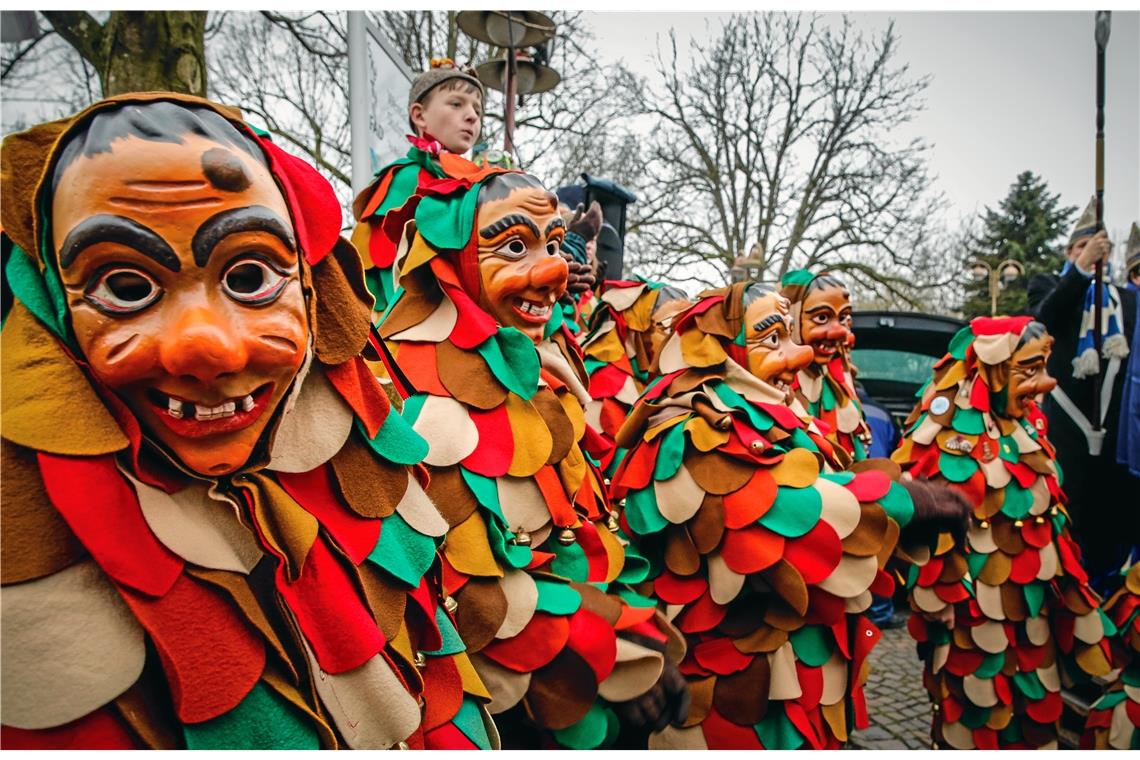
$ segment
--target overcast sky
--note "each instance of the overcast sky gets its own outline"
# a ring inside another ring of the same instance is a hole
[[[1095,189],[1095,49],[1092,12],[927,12],[858,12],[851,16],[866,31],[882,30],[892,17],[901,40],[897,61],[908,63],[915,75],[931,74],[925,109],[899,138],[921,137],[934,145],[929,156],[937,186],[951,203],[948,222],[998,204],[1019,172],[1028,169],[1042,176],[1064,204],[1083,208]],[[1108,229],[1118,240],[1126,236],[1131,221],[1140,219],[1140,13],[1116,11],[1112,15],[1111,35],[1107,50],[1105,219]],[[666,41],[669,28],[677,29],[679,42],[712,36],[725,14],[681,13],[590,13],[589,18],[604,60],[623,60],[634,70],[648,75],[658,40]]]

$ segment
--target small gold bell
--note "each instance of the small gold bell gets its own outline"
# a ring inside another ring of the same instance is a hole
[[[443,605],[448,612],[454,614],[458,606],[457,601],[450,595],[446,595],[443,601]]]
[[[983,519],[979,524],[980,528],[984,529],[988,529],[990,526],[990,524],[988,520]]]
[[[569,528],[565,528],[559,533],[558,538],[559,543],[566,546],[573,545],[576,541],[576,535],[573,530]]]
[[[513,544],[520,546],[530,546],[532,542],[530,534],[524,530],[519,529],[512,541]]]
[[[1023,527],[1024,522],[1020,519],[1018,519],[1014,521],[1014,527],[1019,528]]]
[[[1053,506],[1050,510],[1050,514],[1054,516],[1058,515],[1058,508],[1057,506]]]
[[[424,654],[420,651],[416,651],[414,655],[413,664],[418,669],[423,669],[426,665],[426,658]]]
[[[406,750],[410,750],[410,747],[408,743],[404,741],[400,741],[396,744],[395,748],[402,751]]]
[[[611,512],[608,517],[607,522],[607,527],[611,533],[612,532],[617,533],[620,527],[616,514]]]
[[[1039,516],[1035,517],[1035,523],[1037,524],[1041,524],[1045,522],[1045,520],[1042,516]]]
[[[604,478],[604,483],[607,487],[611,485],[611,479],[609,478]]]
[[[756,439],[749,444],[750,448],[755,451],[759,451],[763,449],[764,444],[760,439]]]

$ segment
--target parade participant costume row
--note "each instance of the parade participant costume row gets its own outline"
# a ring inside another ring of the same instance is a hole
[[[619,528],[596,464],[582,451],[590,432],[581,405],[589,399],[579,349],[553,307],[566,287],[568,269],[559,247],[566,229],[553,196],[528,174],[498,171],[479,178],[422,184],[400,213],[406,220],[395,255],[400,288],[379,326],[409,384],[403,416],[429,443],[425,461],[433,474],[429,492],[449,522],[443,550],[444,588],[456,601],[459,632],[485,685],[507,746],[562,746],[585,749],[611,745],[621,727],[613,703],[627,703],[658,688],[652,699],[676,699],[684,681],[666,661],[680,661],[684,642],[648,599],[621,585],[642,580],[650,570]]]
[[[856,393],[850,351],[854,344],[855,336],[851,329],[852,311],[849,292],[841,280],[829,273],[814,274],[807,270],[795,270],[782,277],[781,292],[791,302],[795,342],[812,347],[814,354],[813,362],[796,374],[793,387],[798,398],[806,410],[821,423],[826,436],[856,461],[866,459],[871,440],[871,433]]]
[[[907,524],[924,522],[907,491],[895,482],[900,471],[887,460],[871,460],[845,473],[839,455],[790,394],[792,378],[812,360],[812,349],[791,343],[789,302],[765,285],[741,283],[705,292],[678,319],[658,358],[661,377],[650,383],[617,436],[617,445],[630,448],[612,482],[613,493],[624,500],[623,521],[654,568],[646,584],[687,639],[688,650],[681,667],[692,693],[692,706],[682,727],[671,726],[650,736],[650,748],[719,749],[839,748],[853,729],[868,725],[863,689],[867,676],[867,656],[881,633],[860,613],[871,604],[871,591],[890,595],[894,581],[882,570]]]
[[[1114,622],[1100,610],[1100,599],[1089,589],[1079,550],[1069,534],[1069,518],[1045,418],[1033,399],[1056,385],[1045,369],[1053,343],[1043,326],[1027,317],[976,318],[952,339],[948,354],[938,362],[909,420],[905,437],[892,458],[910,475],[948,484],[962,492],[973,507],[973,518],[965,543],[943,536],[929,561],[911,570],[908,583],[913,614],[908,625],[924,660],[924,681],[934,705],[933,739],[954,749],[1055,748],[1062,707],[1061,687],[1110,673],[1112,658],[1108,638],[1117,631]]]
[[[469,660],[441,584],[436,549],[449,526],[424,492],[426,443],[396,414],[361,359],[371,306],[356,253],[339,235],[341,212],[333,189],[315,170],[249,129],[235,109],[172,93],[139,93],[101,101],[78,115],[10,136],[3,143],[3,229],[13,246],[6,273],[16,299],[3,327],[3,741],[5,748],[281,748],[496,747],[498,737],[486,711],[487,690]]]
[[[589,376],[590,401],[586,405],[586,418],[591,427],[600,433],[608,447],[596,453],[604,473],[611,477],[625,452],[614,445],[617,433],[648,382],[656,376],[653,369],[656,357],[668,334],[672,319],[690,305],[683,292],[659,282],[635,281],[607,281],[591,316],[590,329],[582,340],[585,368]]]

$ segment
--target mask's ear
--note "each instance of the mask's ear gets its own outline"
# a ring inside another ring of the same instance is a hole
[[[349,360],[362,351],[367,341],[374,299],[366,288],[361,260],[355,248],[345,238],[339,238],[333,246],[330,254],[311,267],[311,290],[309,309],[314,339],[314,348],[317,359],[327,365],[337,365]]]

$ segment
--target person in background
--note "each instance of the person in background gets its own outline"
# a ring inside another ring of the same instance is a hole
[[[352,234],[352,241],[363,261],[368,288],[376,300],[374,321],[378,321],[393,300],[399,273],[392,268],[407,224],[417,203],[409,202],[457,180],[469,187],[493,173],[505,171],[503,167],[475,164],[463,157],[480,135],[484,89],[472,70],[458,67],[450,58],[433,58],[429,69],[415,77],[409,92],[408,118],[415,135],[407,135],[411,147],[406,155],[381,169],[370,184],[355,199],[352,210],[357,223]]]
[[[1127,537],[1140,534],[1140,510],[1124,508],[1134,502],[1140,479],[1116,462],[1117,436],[1128,347],[1136,323],[1136,292],[1111,286],[1107,264],[1112,248],[1105,231],[1097,226],[1094,198],[1083,212],[1070,237],[1066,254],[1068,259],[1060,274],[1036,274],[1028,283],[1028,307],[1056,340],[1048,368],[1059,384],[1043,404],[1073,520],[1073,531],[1082,549],[1094,589],[1106,593],[1105,583],[1116,577],[1127,553]],[[1106,262],[1103,297],[1101,374],[1097,375],[1094,347],[1094,269],[1097,262]],[[1094,384],[1100,384],[1102,405],[1095,416],[1092,411]],[[1093,429],[1097,420],[1103,423],[1103,438]]]

